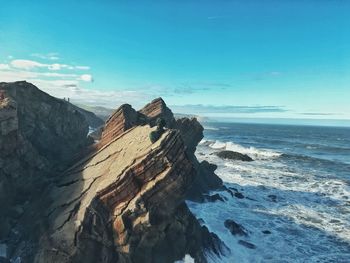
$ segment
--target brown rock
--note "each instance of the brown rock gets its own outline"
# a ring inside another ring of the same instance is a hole
[[[177,131],[169,130],[153,145],[147,135],[153,130],[147,126],[140,126],[128,130],[107,144],[97,152],[66,171],[52,195],[54,201],[49,214],[50,236],[46,236],[41,240],[40,251],[37,255],[37,262],[110,262],[114,259],[119,258],[120,262],[172,262],[183,257],[186,253],[190,253],[204,262],[204,255],[200,253],[201,243],[201,232],[199,223],[195,220],[190,222],[181,214],[187,206],[183,203],[186,190],[193,179],[195,172],[193,165],[185,153],[185,147]],[[189,227],[198,235],[195,240],[189,233]],[[195,231],[193,224],[197,224]],[[187,213],[187,218],[192,215]]]
[[[138,111],[143,115],[147,116],[148,120],[148,124],[149,122],[151,126],[154,126],[157,119],[160,118],[164,119],[166,123],[166,127],[171,128],[173,128],[175,124],[175,120],[174,116],[172,112],[166,105],[163,99],[162,98],[158,98],[156,99],[155,99],[140,110]]]
[[[100,146],[102,146],[109,142],[114,138],[118,136],[127,130],[135,126],[140,125],[147,124],[144,116],[136,111],[128,104],[124,104],[117,109],[107,120],[105,126],[102,131],[101,137]]]

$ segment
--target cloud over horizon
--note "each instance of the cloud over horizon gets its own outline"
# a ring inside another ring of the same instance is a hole
[[[283,106],[273,106],[261,105],[249,106],[243,105],[245,106],[222,105],[215,105],[191,104],[186,105],[175,105],[171,106],[174,111],[181,113],[205,114],[210,113],[246,113],[250,114],[261,113],[283,113],[289,111]]]

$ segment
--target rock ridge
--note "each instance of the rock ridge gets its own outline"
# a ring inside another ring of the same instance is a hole
[[[8,221],[6,227],[0,226],[0,240],[6,238],[8,244],[13,245],[9,253],[13,259],[20,257],[23,262],[88,262],[122,263],[155,262],[169,263],[183,258],[185,254],[189,254],[198,262],[207,262],[206,255],[211,254],[219,257],[229,252],[224,243],[204,226],[192,215],[185,202],[191,191],[198,200],[203,199],[203,193],[221,186],[222,182],[214,173],[216,167],[206,162],[199,163],[194,154],[197,145],[203,137],[203,128],[195,118],[191,119],[184,118],[176,120],[162,98],[157,98],[137,112],[128,104],[122,105],[107,119],[98,142],[91,146],[87,135],[89,123],[83,113],[70,103],[49,96],[30,83],[24,82],[14,83],[0,83],[0,174],[0,189],[16,189],[12,195],[9,191],[0,191],[0,202],[11,196],[15,200],[3,210],[10,215],[11,206],[19,205],[24,208],[18,221]],[[155,130],[154,124],[158,118],[164,119],[168,129],[154,144],[149,140],[149,133]],[[26,234],[19,238],[10,230],[14,227],[21,228]],[[29,199],[25,193],[36,189]],[[19,201],[15,199],[19,196],[23,198]]]

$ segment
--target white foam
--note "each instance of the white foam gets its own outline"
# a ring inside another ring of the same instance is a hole
[[[194,259],[189,255],[187,253],[183,259],[179,261],[175,261],[174,263],[193,263],[195,262]]]
[[[252,158],[256,160],[262,160],[276,158],[282,155],[281,154],[281,153],[268,149],[258,149],[254,147],[250,146],[251,147],[245,147],[239,144],[238,144],[231,142],[226,142],[218,141],[218,140],[213,143],[209,144],[209,146],[213,149],[223,149],[237,152],[248,155]]]
[[[219,130],[219,128],[207,126],[204,126],[204,129],[207,130],[216,130],[214,131]]]
[[[308,170],[297,165],[290,166],[275,157],[278,153],[269,150],[244,147],[240,145],[220,142],[221,141],[211,142],[210,148],[207,141],[197,147],[197,157],[200,161],[205,160],[217,164],[218,168],[216,172],[223,180],[227,187],[234,187],[247,198],[241,199],[233,198],[228,192],[218,192],[227,198],[227,202],[219,202],[199,204],[188,202],[190,208],[198,218],[202,218],[206,226],[220,237],[231,250],[231,255],[220,260],[208,259],[209,262],[321,262],[347,262],[350,257],[350,187],[344,180],[331,178],[335,176],[321,176],[317,170]],[[211,154],[224,145],[225,148],[247,154],[257,153],[258,158],[253,162],[228,161]],[[224,226],[225,219],[232,219],[246,228],[249,233],[249,237],[241,237],[233,236]],[[256,249],[248,249],[237,243],[241,239],[256,245]],[[271,231],[270,235],[262,234],[263,229]]]

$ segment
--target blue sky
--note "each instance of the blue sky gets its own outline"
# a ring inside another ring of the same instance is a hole
[[[332,0],[249,0],[231,1],[225,0],[207,1],[203,0],[151,1],[72,1],[13,1],[1,2],[0,13],[0,82],[26,79],[54,96],[67,97],[78,103],[115,107],[126,101],[138,108],[154,97],[162,96],[177,112],[198,114],[211,117],[244,118],[277,118],[350,119],[350,1]]]

